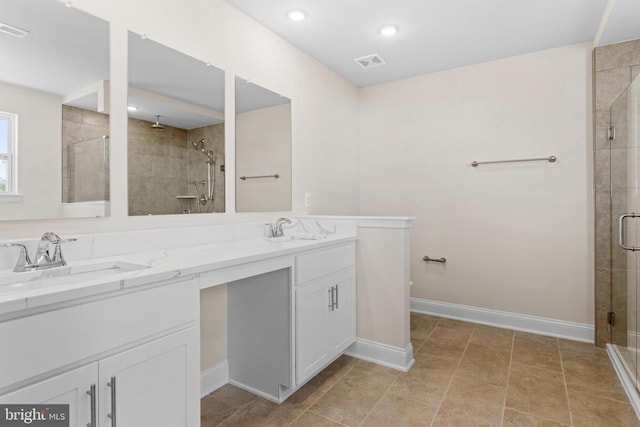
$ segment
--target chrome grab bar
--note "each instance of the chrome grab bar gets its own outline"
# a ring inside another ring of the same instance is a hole
[[[619,221],[619,243],[622,248],[626,250],[632,251],[636,251],[640,250],[640,247],[631,246],[627,246],[624,238],[625,230],[625,226],[624,226],[626,218],[636,218],[640,217],[640,214],[631,213],[629,214],[624,214],[620,216]]]
[[[269,175],[251,176],[241,176],[240,179],[243,180],[251,179],[266,178],[273,178],[277,179],[281,176],[277,173],[274,174]]]
[[[557,158],[556,156],[548,156],[550,157],[536,158],[518,159],[508,160],[486,161],[479,162],[477,161],[472,161],[471,164],[472,167],[477,167],[478,165],[485,164],[509,163],[522,162],[543,161],[547,161],[551,163],[556,162]]]
[[[423,261],[428,262],[435,262],[445,264],[447,261],[445,257],[437,258],[432,258],[428,256],[424,256],[423,259]]]

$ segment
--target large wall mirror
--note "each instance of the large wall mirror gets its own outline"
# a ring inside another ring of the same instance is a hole
[[[61,2],[48,0],[2,0],[0,19],[0,51],[3,55],[0,70],[0,218],[13,220],[89,216],[104,214],[104,201],[109,200],[108,169],[109,99],[109,23],[65,5]],[[101,210],[88,210],[79,203],[101,205]]]
[[[236,97],[236,212],[288,211],[292,209],[291,150],[291,100],[252,82],[236,77],[235,85]]]
[[[225,212],[225,186],[224,71],[140,35],[129,32],[128,155],[128,193],[129,215],[193,214]]]

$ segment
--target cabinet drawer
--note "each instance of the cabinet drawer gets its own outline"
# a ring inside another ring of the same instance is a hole
[[[341,270],[355,266],[355,243],[348,244],[334,247],[296,256],[296,284],[302,284]]]
[[[126,345],[183,325],[199,322],[198,280],[189,280],[131,293],[0,323],[0,336],[2,340],[2,350],[0,354],[0,366],[7,368],[0,370],[0,390],[13,384]]]

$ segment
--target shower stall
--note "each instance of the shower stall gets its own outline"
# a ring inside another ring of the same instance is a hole
[[[609,309],[606,320],[609,326],[608,349],[628,391],[636,391],[632,394],[637,397],[640,377],[640,341],[638,337],[640,318],[638,314],[640,287],[640,139],[639,131],[640,121],[640,77],[636,77],[631,83],[615,100],[608,111],[609,121],[606,137],[608,145],[610,163],[609,168],[610,202],[608,206],[610,225],[610,269],[600,270],[598,274],[608,273],[610,282]]]
[[[83,140],[69,142],[63,151],[63,202],[68,203],[99,201],[109,201],[109,136],[105,135],[100,137]]]

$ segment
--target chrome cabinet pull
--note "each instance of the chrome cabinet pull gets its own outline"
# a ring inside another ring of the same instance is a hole
[[[339,287],[336,283],[335,288],[335,309],[339,309]]]
[[[90,417],[90,421],[87,425],[87,427],[97,427],[96,418],[96,384],[91,384],[90,389],[86,392],[90,397],[90,410],[91,412]]]
[[[624,236],[625,232],[625,218],[636,218],[640,217],[640,214],[631,213],[629,214],[624,214],[620,216],[619,221],[619,245],[624,249],[630,251],[636,251],[640,250],[640,247],[628,246],[626,244]]]
[[[333,311],[334,300],[333,291],[333,287],[332,287],[328,289],[329,297],[329,303],[328,308],[329,306],[330,311]]]
[[[112,376],[110,381],[106,385],[111,388],[111,412],[107,414],[107,417],[111,419],[111,427],[116,427],[116,377]]]

